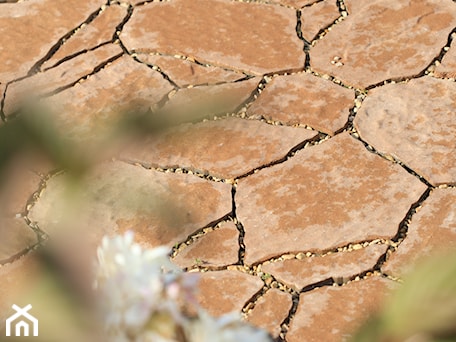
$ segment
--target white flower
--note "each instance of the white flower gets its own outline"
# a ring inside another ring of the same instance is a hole
[[[145,251],[137,244],[133,243],[133,233],[127,233],[123,236],[118,236],[112,239],[103,238],[102,245],[97,252],[99,265],[96,276],[96,286],[100,294],[100,301],[104,313],[106,328],[121,340],[122,332],[126,333],[130,336],[137,336],[149,322],[154,313],[163,311],[173,317],[172,321],[179,320],[179,311],[174,302],[168,297],[167,284],[173,284],[177,281],[180,270],[169,260],[167,247],[160,247]],[[178,286],[174,285],[174,292],[179,291]]]
[[[109,340],[117,342],[133,341],[138,342],[179,342],[183,341],[194,342],[263,342],[272,341],[267,333],[242,322],[238,314],[230,314],[215,319],[198,307],[195,297],[197,281],[195,274],[184,273],[170,261],[167,247],[161,247],[145,250],[133,242],[133,234],[129,232],[111,239],[105,237],[97,251],[98,261],[95,284],[99,293]],[[183,306],[196,308],[197,317],[189,317],[182,312]]]

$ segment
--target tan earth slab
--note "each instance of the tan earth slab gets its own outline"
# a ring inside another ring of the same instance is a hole
[[[50,59],[42,65],[42,70],[52,66],[63,59],[80,52],[94,48],[100,44],[111,41],[115,32],[116,26],[120,24],[127,13],[127,9],[116,5],[112,5],[105,8],[90,24],[83,27],[67,40],[64,43]]]
[[[56,170],[57,166],[56,165],[56,161],[52,160],[50,156],[44,153],[40,153],[33,151],[32,153],[26,154],[27,158],[31,158],[27,162],[27,170],[35,174],[42,179]],[[37,187],[35,190],[39,189]]]
[[[356,282],[352,282],[342,287],[322,287],[300,295],[300,302],[295,316],[290,325],[290,329],[286,337],[288,342],[315,341],[335,342],[346,341],[355,330],[368,318],[370,314],[374,313],[381,308],[383,298],[393,290],[397,285],[390,280],[377,277],[372,277],[367,279]]]
[[[0,216],[0,239],[1,243],[0,248],[0,264],[7,262],[9,258],[13,257],[38,243],[36,234],[33,231],[26,223],[23,218],[5,217]]]
[[[419,210],[414,216],[410,224],[406,238],[399,246],[397,251],[391,254],[387,262],[383,265],[382,270],[387,273],[399,277],[415,268],[418,262],[424,258],[443,252],[448,249],[456,249],[456,188],[449,188],[447,189],[435,189]]]
[[[265,117],[266,119],[279,121],[285,124],[292,125],[303,124],[332,135],[337,130],[343,127],[349,116],[349,110],[353,105],[354,97],[354,92],[348,89],[337,85],[331,82],[307,73],[301,73],[292,75],[275,77],[266,87],[261,93],[256,101],[248,108],[247,115],[254,117]]]
[[[305,39],[309,42],[315,39],[320,30],[321,30],[333,23],[340,15],[336,2],[332,1],[322,1],[324,2],[319,2],[309,7],[303,8],[301,18],[301,31]]]
[[[446,54],[443,58],[440,64],[436,66],[434,73],[437,77],[448,78],[456,78],[456,49],[455,45],[452,45]]]
[[[233,117],[226,119],[200,122],[195,124],[185,124],[154,136],[135,144],[122,154],[123,158],[148,164],[157,165],[161,167],[184,167],[221,178],[232,179],[259,167],[284,157],[289,150],[300,143],[315,136],[317,132],[302,128],[295,128],[283,126],[274,126],[259,121],[249,120]]]
[[[379,151],[392,156],[398,159],[434,185],[456,182],[456,123],[454,112],[456,105],[456,83],[429,77],[423,77],[404,84],[390,84],[373,90],[363,103],[354,123],[361,137]]]
[[[169,99],[164,108],[172,113],[167,114],[176,116],[177,120],[192,121],[209,116],[213,116],[216,114],[234,113],[240,105],[250,97],[252,93],[257,87],[260,80],[259,78],[253,78],[239,82],[180,89],[175,93],[170,94]]]
[[[28,170],[25,166],[31,166],[27,163],[21,163],[17,162],[10,166],[1,181],[0,179],[0,216],[2,212],[7,215],[13,216],[17,214],[24,213],[26,209],[27,202],[31,198],[33,193],[38,190],[41,180],[41,178],[35,173]],[[6,167],[3,164],[2,167]]]
[[[193,57],[199,60],[256,74],[261,74],[277,70],[302,68],[304,64],[304,55],[302,51],[302,43],[295,33],[296,19],[296,14],[293,9],[262,3],[229,2],[220,0],[178,0],[170,2],[152,3],[136,8],[131,19],[125,26],[120,36],[128,49],[143,52],[158,52],[172,55],[177,54]],[[255,22],[254,18],[263,18]]]
[[[129,56],[123,56],[90,77],[86,81],[79,83],[72,87],[49,98],[46,103],[59,114],[56,118],[57,125],[69,136],[76,139],[93,138],[100,136],[101,132],[118,118],[121,110],[134,106],[137,110],[144,110],[160,100],[172,89],[171,85],[157,72],[143,64],[136,62]]]
[[[13,113],[22,102],[30,97],[30,95],[35,96],[47,94],[61,87],[70,85],[79,79],[90,74],[97,66],[117,55],[122,53],[121,46],[109,44],[101,47],[95,50],[85,53],[67,61],[54,68],[33,75],[33,76],[11,84],[8,87],[5,98],[4,110],[5,116]]]
[[[0,19],[0,54],[2,63],[0,63],[0,81],[6,82],[26,75],[33,65],[44,56],[59,39],[83,22],[92,13],[105,3],[105,0],[89,0],[85,1],[75,0],[60,1],[56,0],[31,0],[13,4],[1,4]]]
[[[168,56],[144,54],[137,54],[137,58],[141,61],[154,66],[157,66],[173,81],[181,87],[186,87],[190,85],[195,85],[214,84],[222,82],[232,82],[240,79],[246,76],[245,74],[218,67],[207,65],[202,65],[185,59]]]
[[[255,306],[248,316],[247,321],[255,326],[259,327],[268,331],[273,337],[277,337],[281,330],[280,325],[288,315],[292,302],[291,295],[273,288],[269,290],[257,301]]]
[[[380,238],[390,238],[395,235],[398,225],[407,212],[411,204],[417,200],[427,187],[416,178],[409,174],[401,167],[367,151],[363,144],[344,132],[319,145],[306,148],[284,163],[264,169],[238,182],[236,195],[237,215],[245,230],[244,242],[246,247],[245,262],[250,264],[293,251],[302,251],[323,250],[345,245],[354,241],[362,241]]]
[[[249,299],[262,288],[263,282],[257,277],[242,272],[225,270],[223,271],[218,271],[199,273],[200,277],[198,288],[199,292],[197,298],[200,305],[212,315],[217,317],[230,312],[235,311],[239,312]]]
[[[65,185],[63,176],[57,176],[48,181],[46,189],[29,214],[30,220],[37,222],[40,228],[53,236],[65,234],[65,229],[84,229],[90,241],[98,244],[104,234],[111,235],[115,233],[121,234],[128,230],[135,232],[135,239],[145,245],[154,247],[160,245],[171,246],[186,239],[188,235],[231,212],[231,184],[211,182],[189,174],[176,174],[160,172],[119,162],[104,163],[90,176],[85,185],[79,185],[80,193],[71,192],[72,198],[65,197]],[[74,202],[78,197],[82,203]]]
[[[387,79],[415,75],[424,69],[439,53],[441,48],[446,44],[448,35],[456,25],[456,5],[450,1],[430,0],[420,1],[396,0],[394,1],[370,2],[338,24],[320,41],[310,50],[311,65],[316,72],[331,74],[358,88],[364,88]]]
[[[239,245],[238,241],[239,233],[233,221],[221,223],[221,226],[201,237],[183,250],[179,252],[177,256],[173,258],[173,262],[182,268],[185,268],[193,266],[222,266],[236,263],[238,260],[238,255]]]
[[[28,293],[33,285],[40,269],[37,258],[33,254],[29,254],[12,263],[0,266],[0,279],[2,279],[2,286],[0,286],[0,321],[3,322],[12,314],[12,304],[15,304],[21,307],[23,307],[29,304],[24,299],[24,294]],[[5,326],[3,323],[0,327],[0,334],[4,335]]]
[[[372,2],[369,0],[344,0],[344,3],[349,14],[352,15],[358,13],[364,7],[370,4]]]
[[[347,280],[352,276],[356,275],[373,268],[380,256],[386,252],[387,245],[375,244],[356,250],[344,252],[340,252],[320,257],[308,257],[300,260],[296,259],[292,259],[264,264],[262,266],[262,271],[274,275],[275,278],[280,280],[288,286],[298,291],[308,285],[322,281],[332,277],[335,280],[343,279]]]

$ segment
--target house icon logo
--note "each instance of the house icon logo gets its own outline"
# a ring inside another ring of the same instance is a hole
[[[13,325],[15,327],[15,331],[14,336],[29,336],[30,324],[32,325],[33,331],[33,336],[38,336],[38,320],[28,312],[32,307],[31,303],[22,308],[14,304],[13,303],[12,308],[17,312],[6,319],[6,336],[11,336],[11,329]],[[21,335],[21,331],[23,331],[23,335]]]

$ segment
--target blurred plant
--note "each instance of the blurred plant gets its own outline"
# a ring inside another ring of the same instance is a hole
[[[385,303],[383,310],[372,317],[355,335],[351,341],[356,342],[397,342],[401,341],[416,342],[445,342],[456,341],[456,254],[454,250],[424,260],[404,279],[404,283]]]
[[[133,243],[133,234],[129,232],[122,236],[111,238],[104,237],[101,245],[98,249],[98,263],[95,286],[99,294],[99,302],[102,306],[104,320],[109,336],[108,341],[210,342],[271,341],[269,335],[264,331],[253,327],[243,322],[237,314],[229,314],[215,319],[199,307],[195,299],[196,285],[196,275],[182,272],[169,260],[167,247],[144,250],[137,244]]]
[[[215,103],[188,105],[184,108],[156,108],[145,110],[135,103],[131,103],[129,107],[121,109],[112,119],[110,123],[100,127],[93,127],[92,138],[70,137],[57,126],[58,121],[50,108],[46,107],[36,100],[22,101],[21,106],[4,122],[0,121],[0,189],[5,178],[4,173],[10,163],[19,156],[26,155],[27,158],[44,157],[56,169],[63,170],[75,180],[79,179],[95,163],[108,158],[114,153],[119,146],[126,144],[128,140],[140,140],[147,136],[153,135],[184,122],[193,122],[208,116],[215,107]]]
[[[0,297],[5,303],[0,314],[2,318],[10,315],[11,303],[33,303],[33,310],[40,315],[40,335],[36,340],[96,341],[103,340],[99,332],[99,318],[93,314],[92,305],[98,302],[86,285],[90,283],[89,259],[93,248],[86,239],[92,233],[84,228],[91,226],[84,221],[84,211],[100,199],[92,192],[94,184],[90,179],[92,172],[100,161],[107,160],[129,141],[141,141],[144,137],[156,134],[169,127],[184,121],[191,121],[198,112],[198,108],[191,109],[187,106],[184,113],[161,110],[138,111],[134,105],[118,112],[110,124],[94,130],[91,141],[68,136],[59,126],[57,118],[50,109],[32,101],[23,102],[20,109],[0,123],[0,219],[5,216],[21,219],[17,212],[4,212],[1,208],[6,207],[17,188],[11,178],[19,170],[31,170],[42,175],[53,174],[58,170],[65,174],[58,177],[61,190],[56,197],[53,215],[56,225],[50,235],[40,235],[38,250],[25,257],[32,249],[26,249],[16,255],[15,262],[31,264],[37,271],[22,278],[16,292],[5,290]],[[164,340],[185,335],[194,336],[190,341],[196,341],[204,324],[194,318],[184,317],[174,302],[176,298],[188,304],[192,301],[193,285],[191,276],[183,276],[168,260],[165,249],[140,252],[131,244],[117,240],[108,243],[102,270],[98,277],[99,288],[105,289],[103,303],[110,314],[104,317],[110,322],[109,328],[113,335],[130,337],[143,330],[142,338],[154,341]],[[122,198],[116,198],[120,209],[145,215],[159,214],[165,219],[177,219],[172,204],[155,197],[154,193],[143,188],[129,187]],[[232,319],[219,320],[204,316],[204,322],[210,322],[221,332],[233,323]],[[0,224],[0,249],[14,242],[4,238],[12,228],[7,224]],[[164,265],[171,273],[160,273]],[[120,264],[123,254],[126,259],[122,269]],[[215,338],[205,331],[206,340]],[[33,227],[49,231],[51,227]],[[112,255],[107,251],[118,251]],[[187,330],[179,332],[185,326]]]

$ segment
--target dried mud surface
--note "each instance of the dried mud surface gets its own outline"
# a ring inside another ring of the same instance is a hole
[[[29,92],[38,93],[48,105],[58,108],[55,125],[74,141],[96,137],[99,130],[120,118],[118,108],[185,108],[211,100],[221,102],[216,111],[189,117],[180,111],[184,123],[156,136],[130,144],[112,160],[98,164],[82,193],[96,202],[80,221],[96,226],[89,236],[94,245],[103,234],[121,233],[131,228],[144,246],[169,245],[175,263],[189,271],[202,273],[200,303],[216,316],[233,310],[242,312],[246,320],[269,331],[279,341],[340,341],[346,339],[367,316],[381,306],[383,297],[399,285],[398,281],[416,260],[442,248],[456,247],[456,116],[456,52],[453,39],[456,29],[456,3],[450,0],[320,1],[279,0],[269,1],[188,0],[153,1],[125,0],[21,0],[0,2],[0,124],[14,119],[19,104]],[[31,171],[19,164],[1,197],[0,234],[0,272],[5,282],[0,293],[0,318],[5,319],[9,296],[23,283],[33,281],[33,252],[59,231],[59,199],[64,175],[50,165],[37,163]],[[159,216],[165,207],[173,211],[165,217]]]

